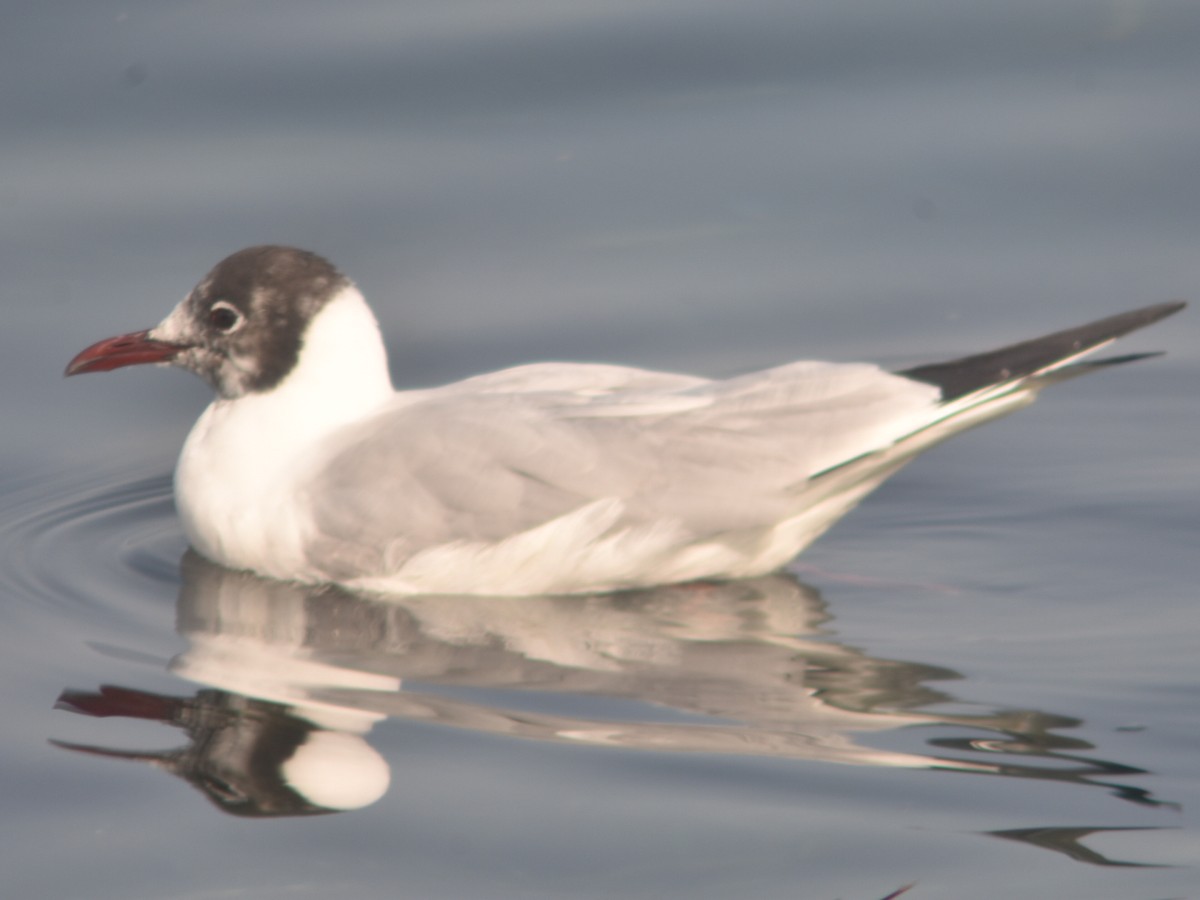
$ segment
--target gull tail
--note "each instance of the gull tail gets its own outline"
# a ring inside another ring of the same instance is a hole
[[[899,371],[897,375],[936,386],[942,392],[928,423],[887,446],[879,448],[824,470],[812,478],[805,496],[808,509],[794,523],[808,544],[884,480],[924,450],[952,436],[1028,405],[1045,385],[1109,366],[1158,355],[1154,353],[1132,354],[1081,363],[1080,358],[1103,347],[1123,335],[1172,315],[1185,307],[1185,303],[1175,302],[1154,305],[980,354]]]
[[[1001,385],[1036,389],[1048,383],[1084,374],[1099,368],[1159,355],[1155,353],[1134,354],[1080,363],[1079,358],[1097,350],[1126,334],[1154,323],[1183,309],[1187,303],[1177,301],[1152,305],[984,353],[944,362],[920,366],[895,373],[905,377],[937,386],[942,391],[942,401],[946,403]]]

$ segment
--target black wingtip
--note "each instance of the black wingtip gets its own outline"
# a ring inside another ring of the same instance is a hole
[[[1144,307],[992,351],[945,362],[919,366],[896,374],[935,385],[941,389],[943,400],[952,400],[993,384],[1016,380],[1036,373],[1056,363],[1161,320],[1184,309],[1188,303],[1181,301],[1171,301]]]

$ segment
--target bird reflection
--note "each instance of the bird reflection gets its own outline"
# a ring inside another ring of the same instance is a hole
[[[87,715],[153,719],[183,730],[187,746],[163,752],[135,752],[56,742],[72,750],[149,762],[194,784],[223,810],[241,815],[286,816],[354,809],[373,803],[387,791],[390,767],[365,739],[375,723],[393,716],[539,740],[683,752],[749,754],[872,766],[920,768],[1057,781],[1100,787],[1134,803],[1159,804],[1146,791],[1111,779],[1141,774],[1141,770],[1087,756],[1092,745],[1057,732],[1079,726],[1079,720],[1030,710],[989,710],[974,714],[929,712],[956,699],[932,685],[961,677],[949,669],[871,657],[822,633],[829,616],[817,591],[786,574],[724,583],[697,583],[604,595],[557,597],[414,596],[381,598],[354,594],[339,588],[277,582],[223,569],[189,552],[184,558],[176,625],[188,648],[169,664],[173,674],[205,686],[192,697],[170,697],[109,685],[96,692],[64,691],[59,707]],[[919,728],[920,744],[911,752],[870,746],[864,735]]]

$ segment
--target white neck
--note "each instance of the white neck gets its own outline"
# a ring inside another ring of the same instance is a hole
[[[358,289],[351,284],[332,298],[310,323],[295,367],[277,387],[271,391],[215,403],[242,404],[254,408],[255,415],[265,415],[276,428],[284,427],[293,441],[316,437],[373,411],[393,394],[384,344],[377,321]]]
[[[266,549],[267,532],[279,531],[277,538],[287,538],[288,527],[279,528],[278,517],[287,515],[291,481],[320,448],[323,441],[341,428],[376,411],[394,395],[387,367],[386,352],[377,322],[359,291],[350,285],[333,298],[309,324],[296,366],[275,389],[232,399],[216,399],[196,423],[185,444],[176,472],[176,500],[188,537],[202,554],[236,568],[260,568],[255,557]],[[263,528],[273,518],[276,529]]]

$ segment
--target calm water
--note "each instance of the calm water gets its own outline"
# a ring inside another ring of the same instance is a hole
[[[1188,2],[775,3],[747,2],[184,3],[88,1],[13,7],[0,27],[0,290],[7,315],[0,333],[0,629],[2,682],[0,894],[15,898],[796,898],[874,900],[915,881],[905,900],[1030,897],[1129,900],[1200,897],[1200,666],[1197,591],[1199,317],[1195,309],[1126,343],[1170,356],[1062,386],[1031,409],[929,452],[779,577],[591,598],[411,598],[390,602],[262,582],[188,557],[170,500],[169,470],[206,390],[183,374],[141,370],[62,381],[63,364],[93,339],[154,324],[220,256],[249,243],[290,242],[328,254],[375,300],[400,385],[425,384],[546,357],[621,362],[723,375],[806,356],[908,364],[978,350],[1145,303],[1198,296],[1200,219],[1200,7]]]

